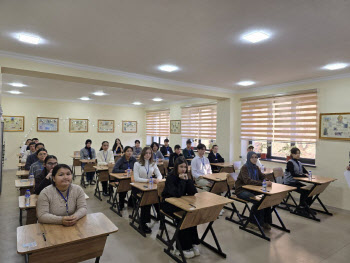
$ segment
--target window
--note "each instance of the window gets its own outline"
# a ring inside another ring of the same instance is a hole
[[[183,138],[182,143],[182,147],[186,147],[186,143],[187,139],[191,139],[194,141],[193,146],[196,147],[200,143],[204,143],[208,149],[210,144],[216,140],[217,113],[217,105],[207,105],[205,106],[190,107],[182,108],[181,126],[181,133]]]
[[[165,138],[168,138],[170,133],[170,113],[169,109],[164,111],[148,112],[146,114],[146,129],[147,141],[147,145],[149,145],[153,142],[156,142],[160,144],[163,144]]]
[[[263,147],[255,147],[256,152],[260,151],[267,154],[267,158],[276,159],[285,159],[290,153],[291,147],[298,147],[301,151],[301,161],[305,163],[314,164],[316,156],[317,122],[317,91],[298,94],[264,98],[262,99],[251,99],[243,101],[241,107],[241,139],[257,145],[261,145]]]

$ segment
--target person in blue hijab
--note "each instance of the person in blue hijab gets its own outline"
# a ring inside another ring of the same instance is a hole
[[[242,167],[235,183],[235,193],[237,197],[242,199],[253,203],[249,219],[250,223],[249,223],[248,227],[255,229],[256,227],[256,222],[254,219],[254,214],[257,219],[261,227],[264,227],[264,229],[269,230],[271,229],[272,218],[271,216],[272,208],[267,208],[258,210],[259,201],[250,198],[255,196],[255,194],[243,188],[244,185],[258,185],[262,186],[262,183],[265,178],[265,176],[256,165],[258,159],[258,155],[254,151],[250,151],[247,155],[247,161]],[[267,181],[267,186],[271,186],[271,182]]]

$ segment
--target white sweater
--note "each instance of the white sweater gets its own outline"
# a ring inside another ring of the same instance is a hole
[[[107,165],[109,163],[114,163],[114,156],[112,151],[111,150],[105,151],[102,150],[98,152],[96,158],[97,156],[97,161],[98,165]]]
[[[201,158],[198,156],[196,156],[191,162],[191,171],[194,178],[196,179],[203,175],[212,174],[211,166],[208,158],[204,156]],[[204,166],[203,164],[204,162]]]
[[[159,170],[157,165],[155,163],[149,164],[149,162],[147,159],[145,162],[145,166],[142,166],[139,162],[135,162],[134,167],[134,178],[135,182],[148,182],[148,180],[153,174],[154,173],[159,181],[160,180],[162,179],[162,176]],[[148,174],[147,172],[148,170]]]

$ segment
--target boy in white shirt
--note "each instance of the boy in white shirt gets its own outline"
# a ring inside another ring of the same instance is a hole
[[[194,177],[196,184],[197,185],[201,187],[206,191],[210,191],[210,189],[211,183],[207,180],[203,178],[203,175],[210,174],[212,174],[211,166],[208,158],[204,156],[206,150],[206,146],[203,144],[198,144],[197,148],[198,152],[198,156],[195,157],[191,162],[191,168],[192,176]]]

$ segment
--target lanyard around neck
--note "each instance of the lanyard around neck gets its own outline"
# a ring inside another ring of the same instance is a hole
[[[65,202],[67,217],[69,215],[68,210],[68,203],[69,193],[69,189],[68,187],[67,194],[67,200],[63,195],[59,190],[60,189],[56,188],[59,193]]]
[[[106,162],[108,155],[108,150],[106,155],[106,157],[103,150],[103,155],[106,163],[107,161]]]
[[[201,160],[202,163],[204,168],[205,164],[204,157],[203,157],[199,159]]]
[[[147,173],[147,177],[148,176],[150,168],[149,167],[150,165],[148,161],[148,168],[147,170],[146,165],[144,166]]]

